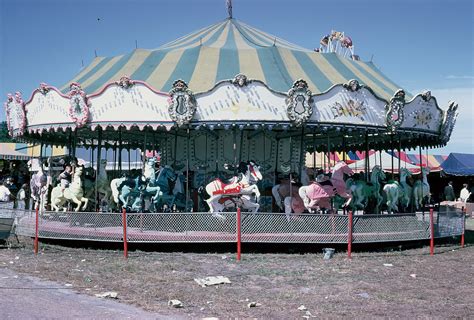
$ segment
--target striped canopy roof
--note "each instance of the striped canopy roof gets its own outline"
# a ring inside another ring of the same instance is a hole
[[[335,84],[344,83],[351,79],[357,79],[360,83],[368,86],[380,97],[389,100],[399,87],[382,74],[371,62],[354,61],[334,53],[318,53],[304,48],[254,28],[235,19],[225,19],[225,20],[204,28],[152,50],[137,49],[128,54],[112,57],[97,57],[73,79],[61,88],[63,92],[67,91],[70,82],[79,82],[88,94],[96,92],[107,83],[118,80],[121,76],[128,75],[131,79],[144,81],[157,90],[168,92],[175,80],[182,79],[188,83],[190,89],[195,92],[204,92],[210,90],[218,81],[232,79],[237,73],[243,73],[249,78],[263,81],[272,89],[282,92],[287,92],[295,80],[302,78],[308,81],[309,89],[316,93],[324,92]]]

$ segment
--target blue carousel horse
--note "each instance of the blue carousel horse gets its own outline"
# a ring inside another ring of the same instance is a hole
[[[182,172],[174,169],[170,165],[166,165],[161,168],[156,179],[156,184],[159,186],[162,193],[158,207],[159,210],[166,212],[177,212],[190,211],[193,206],[192,200],[188,199],[187,204],[184,185],[186,178]]]

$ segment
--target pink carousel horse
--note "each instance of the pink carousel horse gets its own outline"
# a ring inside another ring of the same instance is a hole
[[[342,207],[346,207],[350,202],[352,198],[352,195],[346,187],[344,179],[344,173],[350,176],[355,173],[349,168],[345,162],[340,161],[334,166],[332,175],[330,179],[321,174],[314,182],[308,186],[304,186],[299,189],[299,194],[309,212],[313,212],[314,209],[331,209],[331,200],[336,194],[347,200]]]

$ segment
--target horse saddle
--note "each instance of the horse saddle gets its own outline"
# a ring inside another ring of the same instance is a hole
[[[225,195],[238,194],[242,191],[242,187],[239,183],[241,179],[239,177],[235,176],[230,179],[222,181],[221,179],[217,178],[216,181],[218,181],[221,185],[221,189],[217,190],[212,194],[214,195],[221,195],[219,194]]]

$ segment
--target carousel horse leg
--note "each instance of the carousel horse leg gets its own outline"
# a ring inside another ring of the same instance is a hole
[[[288,221],[290,221],[292,213],[292,198],[290,197],[286,197],[284,200],[284,202],[285,214]]]
[[[280,185],[275,185],[272,189],[272,194],[275,200],[275,204],[281,209],[279,210],[283,210],[283,202],[280,195],[279,190]]]

